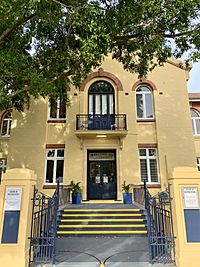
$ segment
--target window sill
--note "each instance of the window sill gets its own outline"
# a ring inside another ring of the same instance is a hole
[[[10,139],[10,136],[0,136],[0,139],[3,139],[1,140],[6,139]]]
[[[60,119],[50,120],[50,119],[46,122],[49,123],[66,123],[66,119]]]
[[[43,189],[56,189],[57,187],[56,183],[54,186],[54,184],[50,184],[48,185],[43,185]]]
[[[57,184],[45,184],[44,186],[43,184],[43,189],[56,189],[57,188]],[[62,182],[60,185],[63,186]]]
[[[146,184],[147,186],[147,188],[161,188],[161,185],[159,184]],[[141,188],[144,188],[144,185],[141,185]]]
[[[137,119],[137,122],[155,122],[155,119]]]

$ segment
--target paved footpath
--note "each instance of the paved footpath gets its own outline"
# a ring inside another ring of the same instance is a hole
[[[149,266],[158,267],[171,267],[175,265],[156,264],[152,265],[148,263],[148,251],[147,238],[139,236],[118,237],[116,236],[112,237],[100,236],[95,237],[87,236],[89,237],[83,236],[85,237],[74,237],[62,238],[57,240],[56,267],[103,267],[151,267]],[[39,265],[45,267],[49,267],[53,265]],[[100,263],[105,263],[101,266]]]

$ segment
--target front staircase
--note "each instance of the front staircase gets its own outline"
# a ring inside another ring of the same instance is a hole
[[[97,206],[99,205],[82,205],[74,207],[70,206],[60,211],[58,216],[57,227],[57,235],[59,238],[67,236],[81,236],[86,235],[90,236],[99,235],[140,235],[147,236],[147,228],[145,215],[143,210],[136,208],[132,205],[126,205],[128,206],[122,204],[121,206],[109,205]]]

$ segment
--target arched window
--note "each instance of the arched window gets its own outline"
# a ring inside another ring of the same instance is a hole
[[[1,129],[1,136],[10,136],[11,124],[12,120],[12,116],[11,111],[6,112],[4,115],[3,114]]]
[[[200,116],[198,112],[194,110],[191,110],[191,117],[192,121],[193,133],[195,135],[200,135]]]
[[[137,118],[140,119],[150,119],[154,118],[153,107],[153,101],[152,92],[150,88],[145,85],[140,85],[136,90],[136,100],[137,114]]]
[[[88,113],[88,114],[93,115],[109,115],[114,114],[114,90],[111,84],[105,81],[97,81],[90,86],[89,90]]]

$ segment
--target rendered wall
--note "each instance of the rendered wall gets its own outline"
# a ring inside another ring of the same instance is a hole
[[[45,151],[46,144],[65,144],[65,156],[64,183],[69,183],[72,179],[76,181],[82,181],[84,196],[86,199],[87,163],[87,149],[116,149],[117,153],[117,166],[118,198],[121,199],[121,184],[125,179],[128,183],[139,184],[140,180],[138,152],[138,144],[157,144],[158,149],[159,161],[160,182],[163,189],[167,183],[167,171],[179,166],[196,167],[194,142],[192,132],[186,84],[185,70],[181,69],[170,63],[166,63],[164,67],[157,67],[153,72],[148,75],[147,79],[155,84],[157,90],[153,91],[154,99],[155,121],[151,122],[136,122],[135,91],[131,89],[138,80],[137,76],[124,70],[121,64],[108,58],[106,58],[101,67],[106,71],[115,75],[122,83],[123,91],[119,91],[113,81],[108,78],[95,78],[89,81],[85,86],[84,91],[79,91],[72,88],[69,93],[71,104],[67,112],[67,118],[66,123],[47,123],[47,114],[48,106],[47,102],[42,99],[33,101],[29,110],[22,114],[15,112],[13,114],[13,122],[9,150],[9,156],[8,163],[10,168],[19,167],[32,169],[37,173],[39,188],[43,188],[44,181]],[[113,86],[115,91],[116,113],[122,113],[127,115],[127,119],[128,135],[123,138],[123,145],[121,146],[119,138],[88,138],[84,137],[82,140],[75,135],[76,119],[76,114],[87,114],[88,88],[95,80],[108,80]],[[52,193],[51,189],[45,189],[46,193]],[[156,193],[158,189],[155,187],[151,193]]]

